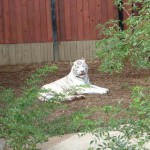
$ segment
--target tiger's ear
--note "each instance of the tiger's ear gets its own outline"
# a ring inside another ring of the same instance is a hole
[[[81,60],[85,61],[85,59],[83,57]]]
[[[73,63],[75,62],[70,62],[70,65],[73,66]]]

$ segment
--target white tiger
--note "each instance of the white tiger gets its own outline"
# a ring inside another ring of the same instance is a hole
[[[102,88],[95,85],[90,84],[90,83],[88,75],[88,66],[86,63],[85,59],[81,58],[83,59],[76,60],[76,61],[72,63],[72,67],[70,73],[66,76],[60,79],[49,84],[44,85],[41,89],[43,90],[38,94],[40,94],[39,99],[42,101],[47,101],[52,99],[57,95],[63,95],[63,100],[72,100],[80,98],[84,98],[86,97],[82,94],[104,94],[108,92],[109,90],[106,88]]]

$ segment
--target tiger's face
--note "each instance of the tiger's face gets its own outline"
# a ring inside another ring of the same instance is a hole
[[[73,63],[72,69],[74,77],[75,76],[81,78],[85,78],[88,72],[88,66],[85,61],[85,59],[80,59],[78,60],[77,60],[74,62]]]

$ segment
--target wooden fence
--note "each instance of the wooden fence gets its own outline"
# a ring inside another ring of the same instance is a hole
[[[53,44],[54,40],[53,36],[52,15],[52,0],[0,0],[0,60],[0,64],[6,64],[35,63],[53,61],[55,52],[53,48]],[[113,0],[55,0],[55,7],[57,30],[58,60],[63,61],[72,59],[72,60],[83,57],[90,59],[92,54],[95,50],[94,46],[90,46],[97,40],[102,37],[98,37],[98,30],[96,30],[96,25],[99,23],[104,23],[110,19],[117,19],[117,14],[118,10],[113,6]],[[71,56],[67,55],[69,50],[70,55]],[[90,52],[87,50],[90,49]]]
[[[91,40],[95,40],[100,38],[98,35],[98,30],[96,30],[96,25],[100,23],[104,23],[108,21],[110,19],[116,19],[117,17],[117,11],[113,4],[113,0],[57,0],[56,3],[57,24],[58,28],[58,40],[61,41],[66,41]]]
[[[50,11],[51,13],[50,0],[0,0],[0,43],[4,44],[13,43],[29,43],[48,42],[52,42],[52,31],[51,16]]]
[[[22,64],[39,63],[43,63],[55,61],[54,60],[53,44],[52,42],[50,43],[33,43],[13,44],[0,44],[0,65],[13,64]],[[94,58],[95,46],[95,40],[91,40],[93,41],[78,41],[60,42],[58,45],[59,52],[58,59],[60,61],[72,61],[76,59],[83,58],[87,58],[85,59],[90,60]]]

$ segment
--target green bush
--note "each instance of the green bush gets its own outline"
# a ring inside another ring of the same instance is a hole
[[[96,55],[101,59],[102,63],[100,69],[105,72],[111,72],[109,73],[117,72],[121,72],[124,68],[127,63],[129,63],[133,66],[137,68],[139,68],[146,69],[150,67],[150,22],[149,14],[150,14],[149,0],[128,0],[123,6],[120,0],[116,0],[114,4],[120,7],[118,8],[125,10],[125,12],[130,16],[122,23],[126,24],[127,28],[128,29],[122,30],[120,29],[119,24],[119,20],[111,20],[104,24],[99,24],[98,27],[101,35],[102,34],[105,38],[101,40],[99,40],[96,44],[97,50]],[[126,6],[130,5],[137,2],[142,4],[142,8],[139,9],[136,5],[133,5],[133,9],[138,10],[139,13],[137,17],[133,14],[129,15],[129,11]]]
[[[90,115],[96,111],[98,111],[97,108],[94,111],[93,108],[86,108],[82,109],[84,108],[81,109],[76,111],[71,113],[71,114],[66,115],[62,115],[58,117],[55,118],[47,123],[47,125],[46,132],[49,133],[50,136],[57,136],[65,134],[81,132],[86,132],[91,131],[98,127],[99,125],[103,123],[101,120],[95,120],[89,119]]]
[[[107,106],[103,109],[105,113],[109,113],[110,110],[111,115],[108,122],[107,123],[106,122],[104,127],[98,129],[98,132],[97,129],[95,133],[96,137],[95,140],[90,143],[96,142],[98,146],[97,145],[97,149],[101,149],[102,150],[108,148],[109,148],[113,150],[145,150],[147,149],[143,147],[145,143],[146,142],[150,140],[150,93],[150,88],[146,88],[137,86],[133,88],[132,93],[132,100],[128,108],[125,109],[121,108],[121,103],[114,107],[115,106]],[[118,136],[114,136],[110,135],[110,131],[119,131],[123,133]],[[124,117],[120,119],[118,117],[116,120],[115,116],[120,113],[124,113]],[[139,139],[138,142],[132,145],[129,140],[134,140],[135,138]],[[113,110],[118,110],[116,111],[111,111]],[[102,138],[104,140],[99,140]],[[121,109],[116,109],[116,108],[120,108]]]
[[[8,145],[15,150],[28,150],[26,149],[32,150],[36,149],[36,144],[44,141],[47,139],[47,135],[45,132],[45,125],[44,118],[50,113],[60,106],[57,104],[43,103],[39,102],[37,98],[39,89],[38,86],[41,81],[41,77],[48,74],[48,72],[53,72],[57,70],[57,66],[45,66],[45,67],[38,69],[37,70],[34,74],[33,73],[29,79],[28,77],[26,84],[22,90],[21,96],[16,96],[14,91],[10,89],[5,89],[1,87],[0,90],[0,101],[2,105],[0,111],[1,116],[0,117],[0,137],[5,139],[6,140]]]
[[[119,20],[111,20],[104,24],[98,25],[100,32],[104,38],[96,43],[97,50],[96,55],[100,58],[101,62],[100,70],[106,72],[114,73],[115,72],[121,72],[129,64],[135,68],[142,69],[150,69],[150,18],[149,14],[150,14],[149,0],[127,0],[126,3],[122,4],[121,0],[115,0],[114,4],[124,11],[129,17],[122,23],[128,27],[124,30],[121,30],[119,26]],[[116,106],[104,106],[103,109],[104,112],[110,115],[109,117],[109,121],[104,124],[104,127],[100,128],[98,132],[96,130],[96,136],[95,140],[90,143],[96,142],[98,146],[97,149],[104,149],[109,148],[115,150],[146,150],[142,147],[146,141],[150,140],[150,88],[146,87],[147,88],[137,86],[133,89],[131,98],[132,100],[128,108],[124,110],[121,106],[121,102]],[[109,133],[114,130],[119,131],[124,134],[117,137],[115,136],[112,137]],[[134,15],[134,13],[130,15],[129,12],[128,5],[133,6],[133,10],[138,10],[138,16]],[[131,145],[130,140],[138,137],[139,141],[135,144]],[[115,117],[122,114],[124,116],[120,119]],[[141,3],[141,8],[137,7],[136,3]],[[103,141],[100,141],[100,137],[103,137]]]

